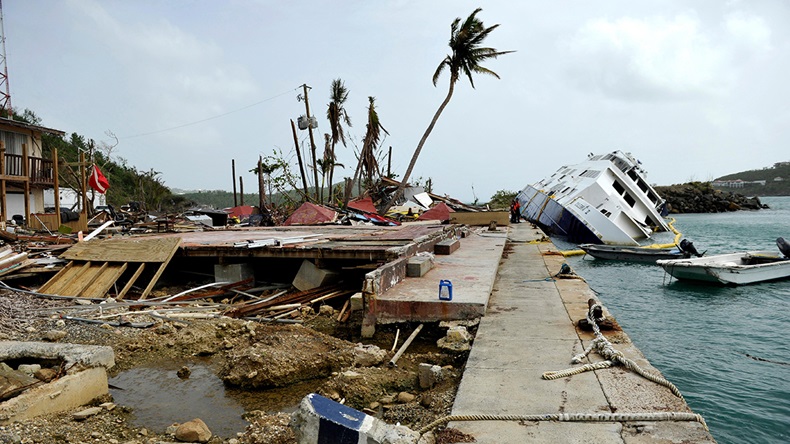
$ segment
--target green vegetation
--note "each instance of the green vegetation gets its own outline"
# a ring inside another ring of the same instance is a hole
[[[153,170],[147,171],[139,171],[133,166],[128,165],[125,159],[111,156],[114,146],[96,142],[73,132],[68,138],[44,133],[42,140],[43,157],[51,158],[54,151],[58,151],[59,187],[80,190],[81,175],[80,166],[80,153],[84,153],[86,162],[86,175],[90,174],[91,165],[96,164],[111,184],[106,196],[107,203],[116,207],[127,204],[131,201],[140,202],[150,211],[178,211],[192,204],[181,196],[174,195],[163,183],[159,172]],[[41,120],[33,111],[26,109],[20,114],[14,112],[14,119],[35,125],[42,125]],[[96,192],[89,188],[87,191],[89,200],[93,198]]]
[[[765,185],[747,183],[741,188],[715,187],[718,189],[736,191],[741,194],[755,196],[785,196],[790,195],[790,162],[779,162],[770,167],[766,167],[759,170],[750,170],[723,176],[715,180],[741,180],[746,182],[759,181],[765,181]]]
[[[519,192],[514,191],[504,190],[499,190],[492,196],[488,204],[490,208],[502,208],[506,209],[509,208],[511,203],[518,193]]]

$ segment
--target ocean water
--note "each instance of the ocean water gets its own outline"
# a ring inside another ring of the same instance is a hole
[[[692,409],[705,417],[715,439],[722,444],[747,443],[790,443],[790,279],[737,287],[723,287],[681,282],[671,278],[658,266],[596,260],[589,257],[575,256],[566,260],[576,273],[585,278],[630,337],[655,367],[680,389]],[[778,250],[775,241],[778,236],[790,240],[790,197],[761,198],[771,209],[718,214],[676,215],[675,227],[701,251],[707,250],[708,255],[747,250]],[[663,232],[655,241],[670,242],[673,236]]]

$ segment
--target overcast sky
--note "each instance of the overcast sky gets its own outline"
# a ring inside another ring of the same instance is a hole
[[[352,118],[351,139],[358,147],[365,133],[367,97],[374,95],[381,122],[389,133],[383,147],[393,147],[392,170],[402,176],[417,143],[446,94],[449,80],[446,72],[434,88],[430,78],[447,53],[451,22],[482,6],[479,16],[486,26],[500,24],[485,43],[497,49],[517,51],[483,65],[501,75],[476,77],[474,90],[464,78],[425,146],[412,177],[432,178],[435,192],[468,201],[486,201],[498,190],[518,190],[553,173],[559,166],[583,161],[587,155],[619,149],[632,152],[649,172],[648,181],[661,185],[701,180],[790,160],[790,3],[784,0],[709,1],[447,1],[92,0],[7,0],[2,3],[8,74],[13,107],[35,111],[44,125],[110,144],[109,130],[120,139],[113,153],[143,171],[157,170],[168,187],[185,189],[232,189],[231,158],[249,193],[258,191],[254,176],[246,171],[275,149],[295,157],[289,120],[304,114],[304,103],[297,100],[301,84],[308,84],[311,112],[320,119],[315,141],[322,152],[330,82],[341,77],[351,94],[345,108]],[[337,171],[335,177],[352,176],[354,163],[352,143],[338,149],[339,161],[348,167]]]

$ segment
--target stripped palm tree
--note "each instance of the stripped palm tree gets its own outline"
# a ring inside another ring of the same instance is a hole
[[[348,98],[349,91],[345,86],[343,81],[339,78],[332,81],[331,85],[330,102],[328,105],[327,114],[331,129],[331,145],[330,156],[332,163],[329,169],[329,176],[328,180],[329,190],[329,198],[330,202],[334,200],[332,186],[335,161],[336,161],[335,148],[339,141],[346,147],[346,140],[342,124],[345,123],[348,127],[352,127],[350,117],[344,108],[344,105]]]
[[[498,74],[480,65],[483,62],[514,51],[499,51],[493,48],[480,46],[490,33],[499,26],[499,24],[486,28],[476,16],[483,8],[478,8],[462,23],[460,17],[455,19],[451,25],[451,34],[449,45],[452,52],[440,63],[435,72],[432,79],[435,87],[439,77],[445,69],[449,70],[450,76],[449,90],[444,100],[441,104],[419,142],[401,182],[389,201],[382,207],[380,213],[384,214],[401,196],[423,147],[428,137],[432,131],[439,117],[453,96],[454,88],[462,73],[467,76],[474,89],[474,82],[472,73],[491,75],[500,79]]]
[[[365,177],[366,186],[372,182],[373,176],[378,175],[378,163],[376,158],[375,151],[381,140],[381,133],[389,134],[380,122],[378,114],[375,108],[375,98],[369,95],[368,119],[367,128],[362,147],[359,154],[358,163],[352,180],[352,184],[357,181],[358,177]],[[347,187],[344,200],[344,207],[350,199],[350,191]]]

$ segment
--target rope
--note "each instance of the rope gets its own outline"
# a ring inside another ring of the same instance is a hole
[[[419,430],[421,435],[440,425],[453,421],[537,421],[572,422],[616,422],[639,421],[692,421],[700,423],[706,431],[710,431],[702,415],[685,412],[654,412],[652,413],[568,413],[525,415],[450,415],[436,420]]]
[[[590,307],[587,316],[587,320],[593,329],[595,337],[589,346],[581,353],[573,357],[571,362],[575,364],[579,363],[594,350],[606,360],[602,362],[581,366],[559,371],[553,371],[545,372],[542,376],[543,379],[552,380],[582,373],[587,371],[608,368],[616,364],[620,364],[643,377],[653,382],[666,387],[676,396],[685,402],[685,400],[678,388],[673,384],[661,376],[648,372],[643,369],[631,359],[625,357],[620,351],[616,350],[613,346],[602,334],[594,316],[594,310],[603,308],[598,302]]]

